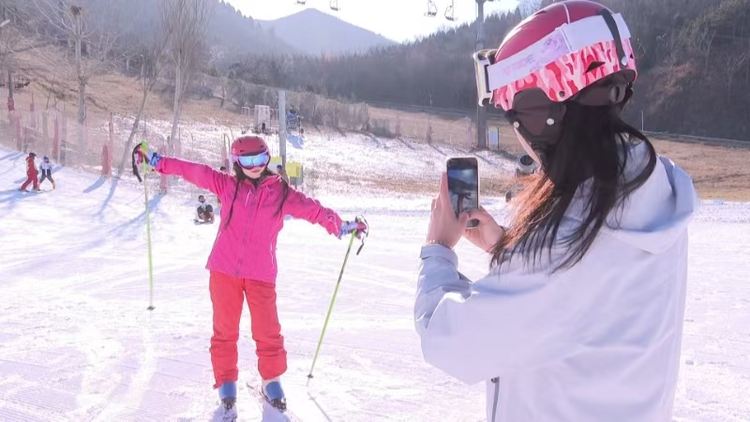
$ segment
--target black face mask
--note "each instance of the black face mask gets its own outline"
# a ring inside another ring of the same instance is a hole
[[[633,94],[632,81],[635,73],[626,71],[615,74],[588,87],[565,102],[557,103],[550,100],[541,89],[533,89],[520,92],[514,97],[512,109],[505,113],[505,117],[524,138],[545,164],[545,157],[557,144],[561,136],[563,128],[563,121],[567,108],[566,104],[573,101],[586,106],[599,106],[616,105],[620,113]]]

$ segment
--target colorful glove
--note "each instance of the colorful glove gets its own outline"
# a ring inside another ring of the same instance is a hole
[[[367,223],[363,220],[358,218],[354,221],[348,222],[344,222],[342,226],[338,237],[341,238],[348,234],[355,233],[357,238],[361,238],[362,234],[366,234],[369,229]]]
[[[140,144],[140,148],[137,148],[138,158],[138,163],[141,164],[145,160],[148,165],[152,167],[156,167],[161,157],[158,153],[153,151],[149,151],[147,143],[145,141]]]

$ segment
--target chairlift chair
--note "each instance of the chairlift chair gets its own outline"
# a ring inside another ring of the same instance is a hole
[[[330,8],[334,11],[339,11],[338,0],[331,0],[330,3]]]
[[[454,0],[452,0],[450,4],[446,9],[445,13],[445,17],[447,20],[452,22],[456,20],[455,16],[454,7]]]
[[[426,16],[432,17],[436,16],[437,12],[437,7],[433,0],[428,0]]]

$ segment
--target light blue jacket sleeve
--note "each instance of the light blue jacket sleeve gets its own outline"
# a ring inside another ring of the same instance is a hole
[[[471,281],[457,271],[458,258],[452,250],[438,245],[430,245],[422,249],[415,308],[415,322],[425,361],[462,381],[472,384],[515,371],[542,367],[564,356],[570,339],[566,327],[571,303],[570,293],[544,275],[527,273],[520,269],[505,271],[500,275],[494,272],[476,282]]]

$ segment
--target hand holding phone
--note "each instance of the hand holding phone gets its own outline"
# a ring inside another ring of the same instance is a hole
[[[494,248],[502,239],[506,233],[506,229],[498,224],[492,216],[480,206],[480,209],[471,212],[469,217],[475,218],[479,221],[479,225],[473,229],[466,229],[464,232],[464,237],[473,244],[484,251],[491,253]]]
[[[479,208],[479,187],[478,164],[476,158],[470,157],[455,157],[447,160],[446,166],[448,181],[448,188],[453,209],[457,217],[460,213],[472,211]],[[474,228],[478,226],[479,222],[477,219],[470,219],[467,224],[467,228]]]

